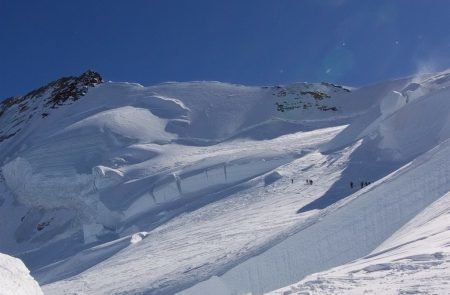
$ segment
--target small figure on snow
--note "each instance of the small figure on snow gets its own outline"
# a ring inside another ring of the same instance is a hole
[[[353,185],[354,185],[352,181],[350,181],[350,185],[351,189],[353,189]]]

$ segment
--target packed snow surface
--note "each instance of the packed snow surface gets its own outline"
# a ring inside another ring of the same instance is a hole
[[[262,294],[266,292],[325,292],[378,290],[368,282],[378,280],[380,286],[388,280],[407,291],[408,281],[400,282],[402,274],[408,271],[427,280],[434,277],[437,294],[444,289],[448,272],[445,248],[447,244],[444,209],[450,188],[450,126],[449,73],[443,73],[386,82],[358,89],[351,89],[326,83],[298,83],[284,86],[252,87],[215,82],[168,83],[148,87],[126,82],[105,82],[83,88],[83,96],[50,107],[41,101],[55,91],[48,90],[0,110],[0,167],[0,251],[20,257],[47,294]],[[307,276],[330,269],[321,281]],[[425,250],[425,241],[431,241],[435,250]],[[338,279],[327,278],[328,272],[339,273]],[[427,235],[432,230],[440,231],[438,235]],[[420,261],[430,261],[426,268]]]

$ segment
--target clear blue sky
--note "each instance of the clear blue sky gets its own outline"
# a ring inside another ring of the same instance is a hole
[[[360,85],[412,74],[424,69],[439,70],[450,67],[450,1],[442,0],[335,0],[150,0],[118,1],[0,0],[0,98],[23,94],[63,75],[77,75],[89,68],[99,71],[106,80],[138,82],[147,85],[168,81],[213,80],[254,85],[266,85],[287,83],[295,81],[327,81],[352,85]]]

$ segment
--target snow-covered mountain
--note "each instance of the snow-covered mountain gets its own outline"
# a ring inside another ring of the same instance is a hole
[[[167,83],[146,87],[134,83],[104,82],[98,73],[89,71],[78,77],[62,78],[26,95],[5,100],[0,106],[0,251],[21,258],[47,294],[260,294],[293,284],[278,292],[312,292],[319,289],[331,293],[363,285],[360,281],[394,279],[390,276],[373,276],[373,271],[395,270],[399,277],[418,261],[409,257],[427,257],[441,262],[434,275],[441,283],[448,277],[446,210],[435,213],[446,201],[450,187],[450,72],[412,77],[355,89],[326,83],[304,83],[267,87],[251,87],[214,82]],[[324,284],[304,276],[332,268],[339,268],[320,275]],[[438,230],[442,239],[426,233],[430,228]],[[444,282],[433,293],[448,291]],[[430,241],[434,248],[427,248],[423,241]],[[346,278],[357,277],[353,286]],[[416,267],[419,277],[424,268]],[[431,227],[424,225],[433,219]],[[367,291],[375,285],[367,284]]]

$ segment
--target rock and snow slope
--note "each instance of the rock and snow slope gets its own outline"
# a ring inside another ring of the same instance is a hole
[[[203,294],[208,290],[230,294],[260,294],[297,282],[306,275],[340,265],[368,255],[419,212],[448,192],[450,181],[448,139],[450,135],[449,73],[404,79],[351,90],[327,83],[315,84],[302,83],[271,87],[250,87],[213,82],[169,83],[148,87],[130,83],[104,82],[96,72],[87,72],[81,76],[61,79],[25,96],[9,100],[1,106],[0,179],[0,251],[21,257],[48,294]],[[369,181],[374,183],[360,190],[359,183]],[[305,185],[305,179],[313,179],[313,185]]]

